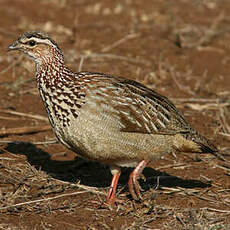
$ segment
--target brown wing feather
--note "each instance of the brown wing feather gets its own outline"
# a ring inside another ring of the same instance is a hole
[[[103,103],[107,103],[110,114],[118,117],[122,125],[121,131],[126,132],[131,132],[172,135],[178,133],[183,133],[185,134],[190,132],[192,128],[185,120],[183,116],[176,108],[173,103],[163,96],[135,81],[97,73],[91,73],[85,72],[85,78],[90,81],[93,86],[96,81],[98,88],[97,95],[103,97]],[[106,94],[110,94],[107,100],[106,98]],[[111,111],[115,109],[114,113]],[[116,116],[118,112],[119,116]]]
[[[165,97],[160,95],[154,91],[148,88],[141,84],[131,80],[124,80],[117,83],[116,82],[116,86],[123,89],[123,94],[119,95],[122,97],[130,97],[133,101],[133,106],[129,106],[128,108],[120,108],[120,112],[123,109],[129,110],[129,114],[133,119],[138,118],[135,122],[138,122],[139,126],[130,124],[129,118],[122,116],[122,120],[126,127],[122,129],[122,131],[131,132],[136,132],[160,134],[173,134],[182,132],[183,133],[190,132],[191,127],[185,120],[183,116],[176,108],[172,102]]]

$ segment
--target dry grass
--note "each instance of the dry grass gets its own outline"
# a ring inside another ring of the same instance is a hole
[[[125,216],[129,218],[133,218],[133,223],[127,223],[122,225],[121,229],[152,229],[151,224],[157,220],[167,220],[160,229],[171,229],[171,227],[185,229],[228,229],[229,225],[224,223],[230,218],[230,200],[229,189],[216,182],[211,179],[204,176],[202,177],[204,181],[213,184],[205,189],[180,187],[165,187],[160,184],[164,177],[160,176],[158,181],[159,187],[157,190],[153,189],[144,192],[144,202],[139,204],[128,200],[122,204],[119,204],[113,212],[117,216]],[[99,220],[106,218],[107,213],[106,209],[100,210],[100,205],[93,205],[86,199],[84,204],[81,202],[72,202],[71,196],[76,200],[82,200],[85,193],[95,194],[101,201],[105,199],[106,193],[105,189],[100,189],[82,185],[78,183],[75,184],[58,180],[51,177],[43,171],[37,169],[24,161],[24,159],[17,156],[11,155],[10,157],[0,157],[0,170],[1,174],[0,181],[1,187],[0,212],[5,215],[32,213],[38,213],[36,214],[47,213],[51,214],[58,211],[68,213],[78,213],[78,210],[84,210],[90,213],[97,211]],[[185,199],[192,202],[197,202],[201,201],[205,204],[203,208],[181,207],[156,203],[157,198],[164,195]],[[181,164],[169,165],[157,168],[162,170],[167,168],[184,169],[190,167],[194,167],[194,163],[189,164]],[[207,164],[213,164],[213,157],[205,160]],[[99,222],[103,228],[110,227],[105,223]],[[5,224],[1,229],[13,229]],[[229,168],[222,167],[222,171],[229,172]],[[147,183],[151,183],[152,178],[148,178]],[[93,226],[89,225],[89,229],[94,229]],[[221,163],[216,162],[217,166]],[[125,195],[121,194],[122,198]]]

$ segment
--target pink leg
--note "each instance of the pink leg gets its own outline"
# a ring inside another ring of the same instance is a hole
[[[110,167],[111,172],[113,176],[111,184],[108,192],[106,204],[113,206],[116,201],[118,201],[115,197],[116,190],[119,178],[120,178],[121,172],[120,168],[116,167]]]
[[[136,167],[130,175],[128,185],[130,193],[135,201],[136,200],[142,199],[141,196],[140,191],[140,187],[137,180],[139,179],[140,175],[141,174],[143,170],[147,165],[150,161],[148,160],[142,160]]]

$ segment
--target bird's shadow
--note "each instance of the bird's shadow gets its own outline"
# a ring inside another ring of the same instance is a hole
[[[9,143],[5,148],[5,150],[14,154],[21,154],[26,155],[29,163],[36,168],[44,171],[48,174],[57,179],[68,182],[75,182],[80,180],[82,185],[97,187],[109,187],[112,178],[109,167],[96,162],[87,161],[78,157],[71,161],[60,161],[52,160],[49,154],[35,145],[31,143],[27,142],[15,142],[13,143]],[[157,181],[157,177],[160,177],[159,186],[170,187],[195,188],[201,188],[210,187],[210,184],[197,180],[189,180],[176,177],[168,174],[164,172],[157,171],[151,168],[145,168],[143,173],[147,180],[147,182],[141,181],[141,185],[144,190],[148,190],[153,187],[156,187]],[[127,183],[129,175],[133,169],[131,168],[123,168],[119,184],[125,186]]]

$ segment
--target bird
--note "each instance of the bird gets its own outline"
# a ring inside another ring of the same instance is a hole
[[[58,140],[66,147],[86,159],[108,165],[112,174],[112,178],[105,204],[113,206],[121,200],[116,198],[116,191],[122,167],[134,168],[128,178],[128,188],[133,200],[142,200],[141,190],[138,180],[141,176],[144,169],[152,162],[164,155],[176,152],[214,153],[219,151],[213,144],[190,125],[185,119],[183,115],[168,98],[138,82],[130,79],[97,72],[74,72],[65,65],[63,52],[55,41],[44,32],[40,31],[30,31],[23,34],[8,47],[8,51],[17,50],[23,53],[35,62],[36,72],[35,76],[39,93],[44,104],[51,126]]]

